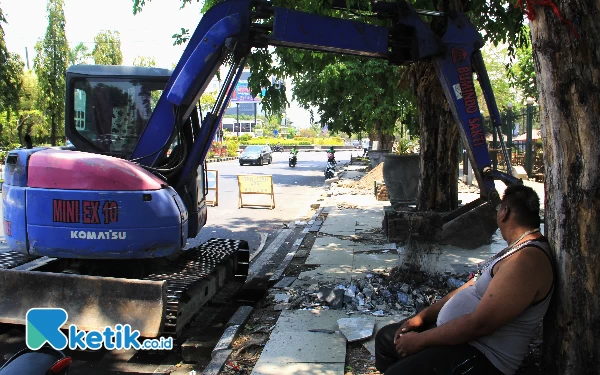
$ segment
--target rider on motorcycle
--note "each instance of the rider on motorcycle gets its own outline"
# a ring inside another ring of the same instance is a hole
[[[334,146],[330,146],[329,150],[327,151],[328,161],[329,162],[331,162],[336,163],[335,158],[335,151],[333,147]]]
[[[297,151],[295,144],[290,151],[290,156],[289,165],[291,166],[295,166],[297,159],[298,149]]]

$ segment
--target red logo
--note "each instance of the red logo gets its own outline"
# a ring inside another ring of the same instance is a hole
[[[460,63],[465,61],[467,57],[467,53],[465,49],[459,48],[452,48],[452,52],[451,50],[453,62],[455,64]]]
[[[3,227],[4,225],[4,231],[5,235],[10,236],[12,236],[12,230],[10,221],[4,220]]]

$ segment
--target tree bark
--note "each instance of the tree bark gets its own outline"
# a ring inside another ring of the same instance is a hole
[[[56,124],[55,117],[56,117],[54,113],[52,113],[51,118],[51,142],[52,146],[56,146]]]
[[[555,255],[556,266],[555,291],[550,308],[544,320],[544,362],[548,373],[564,375],[598,374],[600,353],[600,289],[600,259],[598,245],[600,238],[600,149],[598,142],[600,135],[600,25],[597,20],[600,4],[591,0],[571,0],[561,4],[560,11],[563,17],[570,20],[576,20],[582,38],[577,40],[569,27],[561,23],[550,7],[539,8],[532,29],[533,49],[538,87],[540,92],[541,124],[545,157],[546,185],[545,231]]]
[[[373,141],[378,141],[379,145],[379,150],[386,150],[390,151],[392,148],[394,138],[393,134],[386,134],[383,129],[383,120],[378,120],[373,128],[370,132],[369,136],[370,142],[370,146],[373,147]]]
[[[441,85],[437,77],[432,62],[421,62],[414,65],[412,84],[417,100],[420,130],[420,177],[417,198],[417,211],[450,211],[458,208],[458,148],[459,132]]]

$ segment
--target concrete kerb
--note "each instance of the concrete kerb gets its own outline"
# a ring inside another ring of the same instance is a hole
[[[227,161],[236,160],[240,158],[238,157],[226,157],[222,158],[215,158],[207,159],[206,162],[208,163],[223,162]]]

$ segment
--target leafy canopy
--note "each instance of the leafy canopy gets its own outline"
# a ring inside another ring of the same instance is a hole
[[[34,69],[38,79],[40,93],[37,106],[47,117],[51,130],[51,143],[56,146],[56,132],[63,134],[62,130],[64,125],[65,78],[70,52],[65,33],[65,20],[63,8],[63,0],[49,0],[47,5],[48,25],[44,39],[35,44],[36,55],[34,62]]]
[[[1,8],[0,11],[0,112],[6,112],[9,118],[11,110],[16,112],[19,101],[19,94],[21,90],[23,82],[23,77],[22,77],[24,65],[18,54],[8,52],[5,41],[5,37],[4,30],[2,25],[7,23]]]
[[[121,50],[120,33],[117,31],[100,31],[94,38],[95,45],[92,54],[95,64],[102,65],[118,65],[122,64],[123,58]]]
[[[385,62],[355,57],[277,47],[266,49],[254,49],[247,60],[252,73],[249,79],[249,86],[253,95],[258,95],[264,90],[262,101],[263,109],[269,113],[281,113],[289,103],[284,87],[277,87],[272,83],[291,76],[294,87],[293,95],[303,107],[313,109],[321,118],[321,125],[327,125],[330,130],[354,133],[371,130],[375,122],[383,122],[384,133],[393,131],[398,120],[414,127],[416,117],[416,107],[409,91],[397,83],[403,80],[402,70]],[[482,33],[485,41],[495,44],[506,42],[508,55],[514,57],[519,47],[527,43],[528,35],[523,25],[523,13],[504,1],[471,0],[468,4],[470,8],[465,10],[475,25]],[[382,20],[368,17],[368,12],[345,12],[331,9],[330,2],[319,0],[274,0],[273,5],[319,14],[379,24],[385,24]],[[417,0],[410,3],[416,9],[443,10],[437,1]],[[183,28],[173,36],[176,44],[185,43],[189,37],[189,30]],[[371,2],[365,0],[347,0],[346,4],[368,10]],[[142,10],[147,0],[133,0],[134,14]],[[204,0],[203,12],[223,0]],[[181,9],[192,0],[179,0]]]

